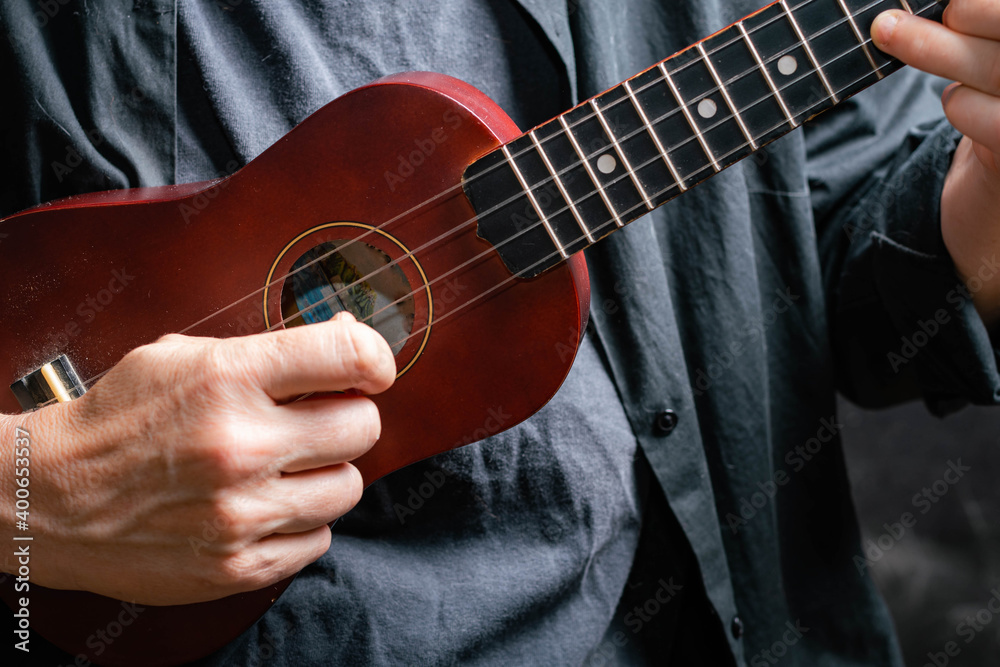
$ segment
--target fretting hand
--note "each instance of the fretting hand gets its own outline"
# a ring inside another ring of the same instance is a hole
[[[967,280],[975,275],[984,260],[1000,253],[1000,3],[996,0],[952,0],[944,14],[943,25],[896,10],[883,13],[875,22],[872,31],[875,44],[885,52],[917,68],[956,82],[947,88],[943,96],[944,111],[952,125],[964,135],[955,156],[944,186],[941,205],[943,239],[961,278]],[[1000,280],[985,282],[972,298],[988,328],[1000,323]]]

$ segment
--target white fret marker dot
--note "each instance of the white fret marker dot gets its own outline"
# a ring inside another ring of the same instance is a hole
[[[617,160],[611,154],[605,154],[598,159],[597,164],[598,169],[604,174],[611,174],[617,167]]]
[[[787,76],[792,74],[798,69],[798,63],[796,58],[790,55],[786,55],[779,59],[777,64],[779,72],[783,75]]]
[[[713,117],[717,112],[717,106],[715,102],[709,98],[705,98],[698,104],[697,111],[703,118],[708,119]]]

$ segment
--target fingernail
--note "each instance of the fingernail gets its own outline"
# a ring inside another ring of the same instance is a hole
[[[946,106],[956,90],[960,87],[961,83],[953,83],[946,87],[942,95],[942,106]]]
[[[872,33],[873,39],[878,46],[885,46],[889,45],[891,38],[895,31],[900,19],[898,11],[888,11],[879,15],[873,23],[872,28]]]

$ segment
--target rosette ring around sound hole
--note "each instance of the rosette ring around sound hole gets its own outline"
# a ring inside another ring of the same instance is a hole
[[[370,225],[354,222],[333,222],[317,226],[301,234],[286,245],[274,262],[267,277],[263,298],[265,325],[269,329],[279,324],[289,327],[325,321],[344,310],[350,311],[358,320],[375,328],[389,343],[396,358],[398,378],[410,369],[426,346],[433,321],[433,298],[426,274],[417,259],[399,239]]]

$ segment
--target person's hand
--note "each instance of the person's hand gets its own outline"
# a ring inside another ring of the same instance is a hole
[[[15,515],[13,482],[15,427],[30,432],[30,480],[31,582],[48,587],[85,590],[141,604],[160,605],[205,601],[264,587],[293,574],[320,557],[331,543],[329,524],[359,502],[363,486],[359,471],[348,462],[366,452],[380,436],[380,419],[373,401],[356,393],[380,393],[392,384],[396,370],[390,346],[374,330],[343,313],[334,321],[265,334],[223,340],[169,336],[132,352],[80,399],[25,415],[0,417],[0,512],[0,538],[10,545]],[[357,390],[315,400],[291,401],[306,392]],[[0,561],[7,572],[17,571],[17,560],[9,555]]]
[[[880,49],[919,69],[956,81],[943,94],[944,111],[952,125],[964,135],[945,183],[941,204],[942,230],[944,241],[961,278],[968,283],[992,257],[1000,252],[1000,3],[995,0],[952,0],[944,15],[943,25],[895,10],[883,13],[874,23],[872,32],[875,43]],[[989,328],[1000,323],[1000,280],[987,280],[973,295],[974,303]]]

